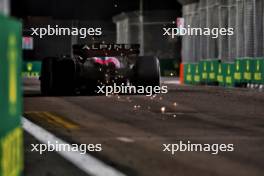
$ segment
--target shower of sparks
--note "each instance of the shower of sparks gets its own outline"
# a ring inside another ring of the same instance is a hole
[[[134,105],[134,110],[137,110],[141,108],[141,106],[139,105]]]

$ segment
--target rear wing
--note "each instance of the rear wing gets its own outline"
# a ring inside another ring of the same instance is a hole
[[[98,57],[117,56],[122,56],[139,55],[140,51],[140,45],[138,44],[111,44],[98,43],[94,44],[76,45],[73,45],[73,54],[76,55],[80,56],[84,58],[94,57]]]

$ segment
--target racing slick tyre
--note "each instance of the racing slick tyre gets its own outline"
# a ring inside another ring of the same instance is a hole
[[[160,86],[160,66],[159,61],[157,57],[143,56],[139,57],[138,56],[134,69],[135,74],[134,78],[133,83],[134,84],[138,86]]]
[[[55,89],[55,79],[54,75],[55,65],[57,61],[58,58],[46,57],[48,58],[44,58],[42,62],[41,69],[40,84],[41,90],[41,94],[45,96],[53,94]]]
[[[72,95],[74,92],[75,80],[74,82],[75,69],[75,65],[73,60],[71,59],[61,59],[53,57],[46,57],[48,58],[44,58],[42,62],[41,73],[40,82],[41,80],[41,91],[42,95],[46,96],[55,95]]]
[[[61,95],[72,95],[74,94],[75,84],[75,63],[73,59],[69,58],[60,59],[58,63],[59,65],[56,70],[56,75],[55,75],[57,79],[56,80],[56,94]]]

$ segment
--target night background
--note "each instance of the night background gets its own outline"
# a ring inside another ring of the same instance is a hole
[[[135,11],[139,10],[139,6],[140,2],[139,0],[98,0],[94,1],[88,0],[37,0],[39,1],[31,0],[11,0],[11,14],[14,16],[24,18],[28,16],[47,16],[52,17],[56,19],[62,19],[97,20],[103,20],[108,21],[112,19],[112,17],[122,12]],[[153,10],[170,10],[181,11],[181,4],[175,0],[166,0],[166,2],[162,1],[144,0],[144,10],[148,11]]]
[[[0,176],[195,176],[264,176],[264,109],[264,0],[81,0],[0,0]],[[46,31],[48,27],[72,30],[76,29],[79,35],[68,32],[64,34],[48,34],[41,38],[37,35],[32,35],[32,28],[42,28]],[[170,31],[186,28],[210,32],[197,35],[189,34],[173,37],[164,33],[164,29]],[[40,154],[34,147],[46,147],[51,144],[68,145],[67,149],[58,149]],[[79,29],[86,32],[88,28],[102,28],[102,35],[88,35],[82,39]],[[213,30],[218,31],[232,29],[233,33],[229,35],[219,33],[218,37],[212,37]],[[124,92],[123,89],[139,90],[141,86],[142,92]],[[73,144],[86,147],[83,152],[79,147],[73,151]],[[96,145],[100,145],[102,150],[94,151]],[[106,92],[106,88],[114,90],[119,89],[119,92],[112,91]],[[164,92],[153,92],[164,88]]]

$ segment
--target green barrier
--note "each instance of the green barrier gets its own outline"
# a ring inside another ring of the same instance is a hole
[[[264,84],[264,58],[257,58],[253,60],[253,83],[258,84]]]
[[[244,58],[242,59],[236,59],[234,63],[220,63],[219,60],[203,60],[196,64],[184,64],[184,79],[186,84],[218,84],[224,86],[234,86],[242,84],[251,83],[260,84],[264,84],[264,58],[254,58],[256,59],[248,58]]]
[[[235,82],[234,80],[235,64],[233,63],[220,63],[219,60],[203,60],[196,64],[184,64],[184,82],[187,84],[218,84],[224,86],[234,86]]]
[[[188,63],[189,64],[184,64],[184,83],[187,84],[193,84],[194,78],[194,65],[196,64],[192,64]]]
[[[41,61],[23,61],[22,68],[22,76],[25,77],[38,77],[40,76],[41,68]]]
[[[239,58],[235,60],[235,66],[234,79],[236,84],[238,84],[251,83],[253,80],[253,73],[254,59],[250,58]]]
[[[194,64],[194,74],[193,83],[196,84],[200,84],[201,80],[200,68],[199,64]]]
[[[242,68],[243,62],[243,60],[241,59],[236,59],[235,61],[235,65],[234,78],[235,84],[236,84],[238,85],[243,83],[245,81],[241,78],[244,78],[242,77],[243,71],[244,69]]]
[[[217,81],[219,85],[224,86],[225,84],[224,77],[223,64],[221,63],[219,63],[217,67]]]
[[[209,75],[209,65],[210,67],[209,62],[208,60],[202,60],[199,62],[200,72],[200,81],[202,84],[206,84],[208,83]]]
[[[208,80],[209,84],[213,84],[217,83],[217,78],[218,68],[219,60],[213,59],[215,60],[212,60],[208,61],[209,69],[208,78],[209,76]]]
[[[21,43],[22,40],[21,35],[21,24],[14,20],[1,16],[0,17],[0,83],[0,176],[19,176],[22,174],[23,166],[23,144],[22,131],[20,119],[22,108],[21,101],[21,81],[20,77],[21,69],[21,57],[22,53],[21,48],[22,48]]]
[[[196,69],[195,81],[196,83],[209,84],[217,84],[217,80],[218,70],[219,60],[213,59],[209,59],[207,60],[203,60],[198,63],[198,67],[200,67]],[[199,77],[198,75],[199,73]]]
[[[251,83],[253,79],[253,59],[249,58],[245,59],[244,58],[244,62],[243,66],[244,64],[243,77],[243,81],[244,79],[246,83]]]
[[[223,75],[224,85],[227,86],[234,86],[234,76],[235,64],[233,63],[222,63],[222,67],[223,71],[222,69]]]

